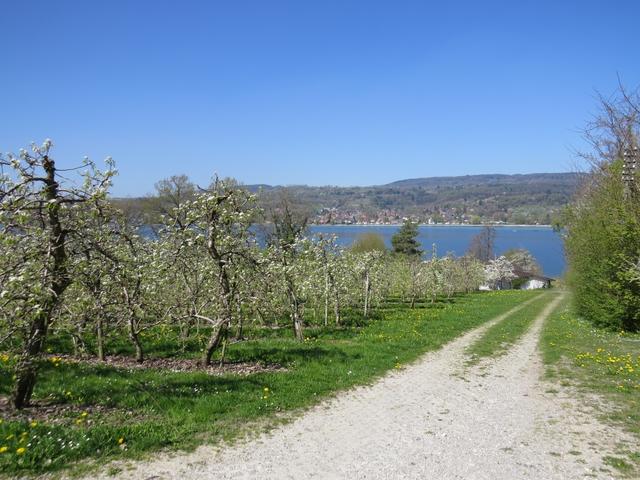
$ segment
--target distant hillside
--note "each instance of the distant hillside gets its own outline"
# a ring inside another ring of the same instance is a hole
[[[384,185],[364,187],[334,187],[249,185],[248,189],[258,192],[262,203],[267,207],[276,202],[280,191],[286,189],[292,198],[309,206],[316,214],[313,220],[317,223],[396,223],[404,217],[411,217],[422,222],[447,223],[473,223],[496,222],[527,224],[549,224],[564,205],[569,202],[579,182],[579,175],[574,173],[537,173],[509,175],[496,174],[449,177],[433,177],[401,180]]]
[[[506,184],[560,184],[575,183],[576,179],[576,173],[535,173],[531,174],[490,174],[474,175],[439,177],[430,177],[400,180],[384,185],[384,187],[422,187],[424,188],[442,186],[451,186],[484,185],[489,184],[493,185]]]

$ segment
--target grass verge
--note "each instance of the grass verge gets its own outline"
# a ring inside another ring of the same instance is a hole
[[[381,310],[379,318],[362,327],[308,330],[304,344],[293,341],[289,330],[269,331],[262,337],[232,346],[228,354],[228,361],[256,361],[281,364],[287,368],[286,372],[266,372],[245,376],[232,375],[214,376],[196,372],[176,372],[152,369],[122,369],[92,364],[81,364],[57,360],[45,362],[34,396],[39,402],[48,402],[62,409],[55,421],[5,420],[0,423],[0,470],[6,475],[26,475],[75,467],[73,473],[84,472],[110,460],[136,458],[162,448],[188,449],[204,443],[231,439],[245,433],[258,433],[290,416],[282,413],[299,411],[338,391],[370,382],[388,371],[413,361],[426,351],[437,349],[454,338],[532,297],[530,292],[511,291],[474,294],[459,297],[450,302],[412,309],[399,305]],[[0,396],[10,393],[11,358],[0,358]],[[167,351],[167,345],[159,345],[158,351]],[[188,357],[198,353],[188,351],[183,354]]]
[[[601,420],[624,429],[637,439],[634,445],[620,443],[616,456],[607,456],[603,458],[605,464],[617,469],[620,474],[636,478],[640,476],[640,334],[606,331],[594,328],[591,324],[578,318],[567,299],[549,318],[544,327],[540,342],[540,347],[546,367],[546,377],[561,384],[570,385],[587,394],[581,397],[581,401],[598,412]],[[605,406],[593,400],[594,394]]]
[[[467,364],[472,365],[479,363],[483,358],[497,356],[504,354],[529,328],[532,322],[554,297],[555,293],[551,292],[547,292],[539,294],[522,307],[486,330],[483,335],[467,348],[467,353],[470,357]]]

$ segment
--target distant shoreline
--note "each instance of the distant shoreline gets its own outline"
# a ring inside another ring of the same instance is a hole
[[[519,224],[426,224],[422,223],[417,225],[420,227],[426,226],[427,227],[483,227],[506,228],[553,228],[553,225],[541,225]],[[365,224],[361,223],[347,224],[319,224],[313,223],[309,226],[318,227],[399,227],[403,224]]]

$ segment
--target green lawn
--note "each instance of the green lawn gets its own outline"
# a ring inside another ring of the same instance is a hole
[[[470,357],[468,365],[477,364],[483,358],[501,355],[505,353],[529,328],[532,322],[555,297],[556,292],[549,292],[541,293],[537,292],[537,296],[532,299],[522,307],[491,327],[476,341],[466,350]]]
[[[633,434],[637,440],[633,445],[619,444],[618,455],[604,458],[606,463],[616,468],[622,473],[637,478],[640,473],[640,334],[632,334],[595,329],[592,325],[578,318],[567,299],[548,319],[543,330],[540,342],[548,378],[562,384],[574,386],[583,392],[597,395],[608,408],[590,404],[589,397],[585,396],[581,400],[598,411],[602,420],[619,426]]]
[[[427,351],[436,349],[457,336],[533,297],[531,292],[508,291],[472,294],[414,309],[398,304],[380,310],[377,319],[339,329],[308,329],[305,343],[294,343],[290,329],[254,329],[249,332],[256,339],[232,345],[228,353],[227,361],[254,361],[276,363],[286,367],[286,372],[260,373],[246,376],[228,375],[216,377],[201,373],[176,373],[160,370],[127,370],[104,366],[52,361],[45,362],[34,396],[36,400],[49,400],[68,408],[59,421],[2,421],[0,427],[0,470],[6,474],[32,474],[74,466],[79,471],[109,460],[119,458],[134,458],[165,447],[187,449],[202,443],[234,438],[241,434],[259,432],[290,416],[282,412],[297,412],[340,390],[370,382],[390,370],[402,367]],[[171,356],[180,350],[177,345],[156,342],[153,333],[145,337],[149,356]],[[0,357],[0,396],[8,396],[11,386],[11,359]],[[189,358],[198,355],[198,344],[187,344],[184,356]],[[63,341],[52,339],[53,352],[63,351],[68,348]],[[126,344],[121,342],[123,351],[127,350]]]

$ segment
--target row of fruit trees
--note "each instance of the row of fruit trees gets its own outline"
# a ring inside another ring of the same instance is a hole
[[[126,334],[140,363],[145,360],[144,331],[180,331],[180,338],[187,339],[195,332],[207,332],[201,359],[202,365],[209,365],[215,352],[225,345],[232,330],[239,339],[246,324],[269,326],[288,324],[297,340],[304,341],[304,328],[313,325],[341,324],[345,311],[366,318],[388,298],[402,299],[413,307],[417,302],[434,302],[439,297],[477,290],[481,284],[510,278],[514,270],[501,258],[486,266],[471,257],[433,256],[427,260],[415,255],[394,255],[379,251],[357,252],[340,248],[333,237],[310,237],[285,207],[267,227],[266,242],[258,242],[254,226],[260,213],[254,195],[230,181],[215,179],[209,189],[202,190],[166,213],[153,240],[144,237],[107,198],[116,169],[109,158],[103,171],[87,158],[81,168],[70,172],[59,170],[50,155],[51,142],[47,140],[43,145],[0,158],[0,349],[15,353],[15,383],[12,402],[17,409],[27,405],[32,395],[40,362],[52,329],[58,334],[69,335],[80,349],[89,335],[96,340],[94,353],[102,360],[106,357],[105,338],[115,334]]]

